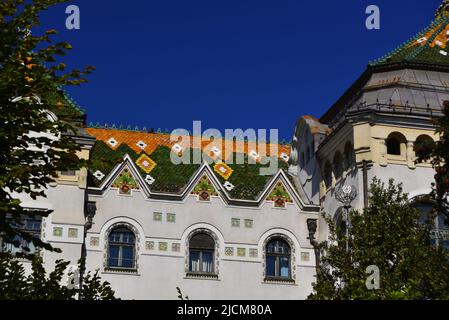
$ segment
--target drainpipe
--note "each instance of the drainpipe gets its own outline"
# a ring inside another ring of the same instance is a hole
[[[83,280],[86,268],[85,265],[87,257],[86,241],[87,237],[87,232],[92,228],[93,222],[93,218],[96,212],[96,203],[88,201],[87,189],[86,187],[85,204],[85,215],[86,221],[84,227],[84,234],[82,246],[81,251],[81,258],[83,262],[79,271],[80,272],[79,291],[79,300],[83,299],[82,291],[83,289]]]
[[[368,170],[367,161],[365,160],[362,161],[363,169],[362,167],[363,173],[363,191],[364,203],[364,207],[367,208],[368,206]]]

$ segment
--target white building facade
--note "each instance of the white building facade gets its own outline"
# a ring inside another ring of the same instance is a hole
[[[429,193],[434,172],[429,163],[416,164],[414,144],[421,139],[438,140],[431,118],[441,114],[442,102],[449,99],[449,58],[446,47],[449,30],[449,5],[445,2],[437,11],[435,20],[429,27],[401,47],[385,57],[370,64],[366,71],[320,119],[309,116],[300,117],[296,126],[291,146],[278,146],[278,154],[279,170],[271,176],[262,176],[258,173],[264,162],[257,149],[252,149],[249,143],[235,143],[234,153],[224,155],[225,141],[215,141],[215,145],[199,147],[212,161],[198,165],[183,164],[175,165],[169,160],[172,153],[180,155],[192,152],[193,147],[172,142],[169,135],[113,128],[85,128],[77,139],[81,147],[80,158],[94,160],[94,166],[88,170],[62,173],[56,184],[47,191],[48,198],[34,201],[22,198],[24,207],[54,210],[51,215],[41,221],[29,221],[30,229],[55,247],[62,249],[62,254],[43,252],[44,260],[50,269],[58,258],[74,263],[85,256],[88,270],[99,270],[103,279],[109,282],[120,299],[177,299],[177,287],[191,299],[305,299],[312,291],[318,260],[313,244],[327,239],[329,235],[322,213],[330,214],[338,223],[343,223],[342,206],[335,194],[343,186],[352,186],[358,192],[350,205],[359,210],[368,205],[369,185],[375,176],[386,182],[391,178],[403,185],[412,202]],[[437,227],[442,244],[449,246],[449,227],[439,220]],[[238,155],[245,159],[245,164],[235,164],[228,159]]]

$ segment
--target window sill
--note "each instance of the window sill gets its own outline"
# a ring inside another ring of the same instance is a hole
[[[136,269],[115,268],[114,268],[105,268],[103,272],[103,274],[116,274],[125,275],[140,276],[140,275]]]
[[[387,154],[387,160],[393,163],[400,163],[407,162],[407,158],[404,156],[400,155],[393,155]]]
[[[214,274],[200,273],[195,273],[189,272],[188,274],[187,272],[185,279],[191,279],[208,280],[212,280],[219,281],[218,275]]]
[[[265,278],[263,283],[266,284],[273,284],[290,285],[296,285],[296,281],[290,278]]]

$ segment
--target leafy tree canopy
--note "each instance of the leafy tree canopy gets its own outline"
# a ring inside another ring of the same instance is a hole
[[[332,219],[326,217],[330,230],[330,240],[319,245],[323,258],[317,273],[317,281],[314,285],[314,293],[308,299],[434,299],[449,299],[449,262],[447,252],[441,247],[432,246],[430,239],[431,222],[420,222],[421,212],[410,203],[407,196],[403,191],[400,185],[396,186],[392,180],[386,185],[375,178],[370,189],[369,205],[363,212],[355,211],[350,212],[350,234],[348,238],[340,232]],[[367,280],[370,275],[366,271],[369,266],[377,266],[380,272],[379,290],[371,290],[366,287]]]
[[[53,42],[52,37],[56,34],[56,30],[48,30],[39,35],[32,33],[39,24],[39,16],[44,10],[66,0],[2,0],[0,4],[0,151],[0,234],[4,241],[11,242],[18,236],[48,250],[54,250],[49,244],[31,236],[13,225],[20,225],[22,216],[43,217],[50,215],[50,210],[25,210],[18,199],[18,194],[35,199],[45,196],[45,188],[56,179],[59,171],[75,170],[87,164],[76,156],[80,148],[72,138],[77,132],[73,124],[81,115],[79,110],[70,105],[63,90],[64,87],[81,84],[87,81],[84,77],[94,69],[87,66],[85,70],[76,70],[66,71],[66,65],[59,61],[72,46],[65,42]],[[57,120],[49,116],[48,110],[57,115]]]
[[[30,273],[27,273],[23,264],[12,256],[8,254],[0,254],[0,300],[70,300],[79,299],[82,293],[82,300],[115,300],[114,293],[108,282],[101,282],[98,272],[93,273],[89,272],[80,279],[73,273],[67,272],[69,262],[65,262],[61,260],[56,261],[55,267],[53,271],[48,273],[44,268],[41,256],[35,256],[32,261],[32,269]],[[78,265],[79,269],[84,268],[84,262],[80,260]],[[79,284],[74,282],[80,280]]]

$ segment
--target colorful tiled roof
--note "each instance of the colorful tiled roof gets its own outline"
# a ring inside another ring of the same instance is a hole
[[[402,63],[410,63],[434,65],[449,66],[449,49],[448,45],[449,33],[449,1],[445,0],[438,9],[435,16],[435,20],[426,28],[408,41],[398,47],[388,54],[374,61],[370,62],[370,66],[379,66]]]
[[[91,153],[93,165],[90,171],[89,184],[95,187],[101,185],[102,181],[118,164],[122,162],[125,155],[129,155],[144,180],[151,182],[150,189],[153,193],[181,194],[191,179],[199,169],[202,164],[173,164],[171,160],[171,153],[183,154],[190,154],[192,159],[193,150],[199,150],[191,137],[183,137],[184,141],[172,142],[169,134],[141,132],[137,131],[97,128],[85,128],[86,132],[97,139],[97,141]],[[211,141],[201,141],[201,149],[206,159],[216,162],[211,165],[217,178],[221,184],[229,186],[229,195],[234,199],[255,200],[271,180],[272,176],[260,175],[260,168],[269,166],[264,164],[264,157],[258,155],[258,151],[262,153],[265,147],[266,156],[270,156],[270,144],[261,144],[259,149],[249,142],[227,141],[223,139],[214,141],[211,146]],[[287,171],[290,152],[290,145],[277,145],[278,151],[278,167]],[[227,164],[226,158],[241,156],[245,159],[244,164]],[[225,154],[225,147],[227,143],[233,146],[233,153]],[[254,164],[248,164],[251,158],[256,160]]]
[[[312,134],[314,134],[318,133],[327,135],[331,133],[331,129],[326,125],[321,123],[318,119],[313,116],[309,115],[304,115],[306,116],[302,116],[302,117],[309,126]]]

